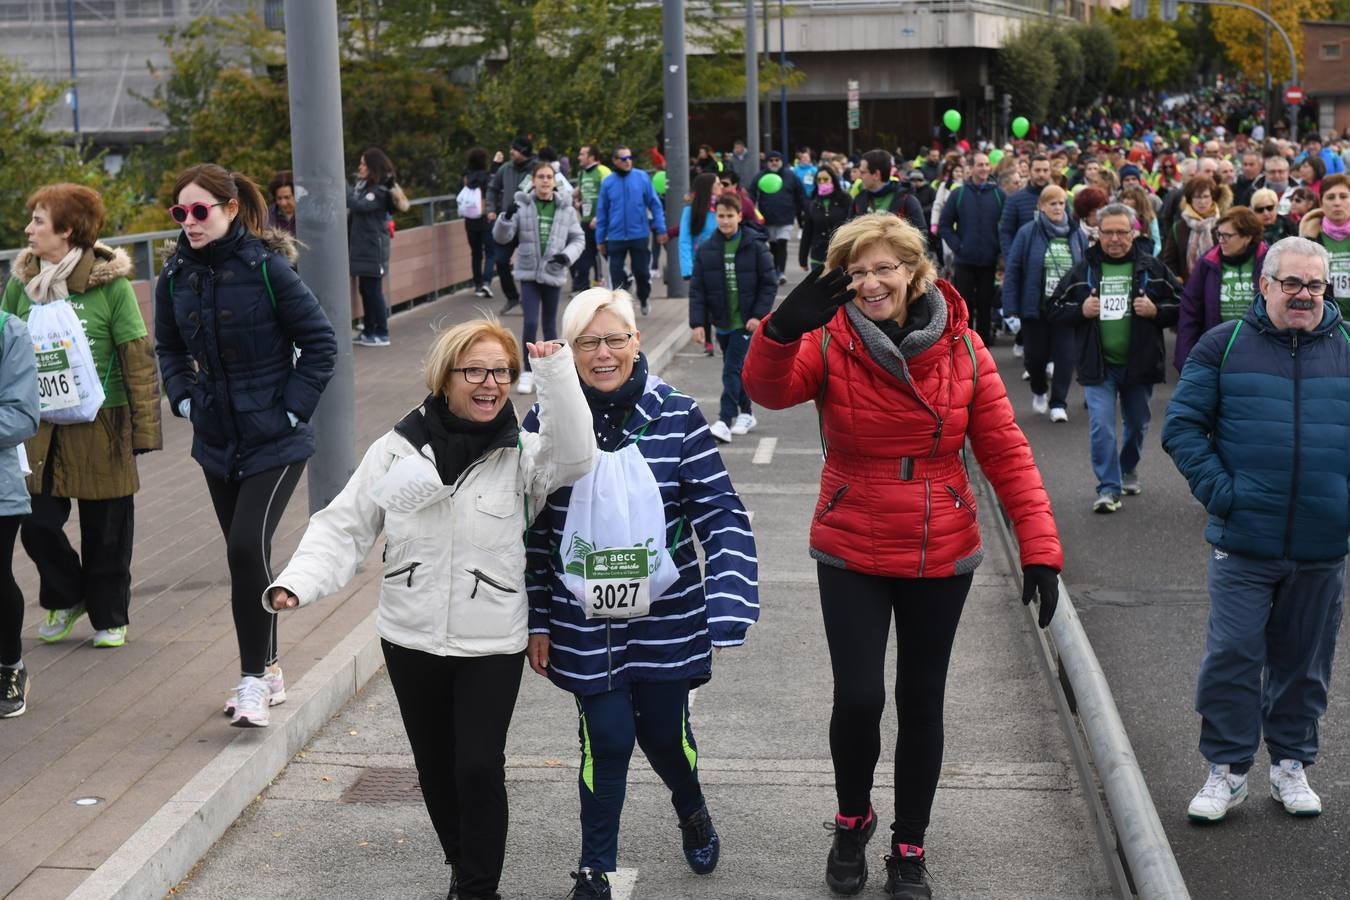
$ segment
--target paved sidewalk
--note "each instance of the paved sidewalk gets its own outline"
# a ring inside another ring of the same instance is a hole
[[[138,492],[130,632],[124,649],[95,651],[86,619],[66,642],[43,646],[34,635],[41,618],[35,571],[20,547],[15,548],[15,573],[27,599],[23,646],[32,681],[26,715],[0,723],[0,897],[28,900],[85,896],[148,896],[143,887],[171,870],[175,852],[194,861],[237,812],[236,808],[195,852],[184,828],[200,841],[230,803],[244,804],[368,677],[373,634],[368,619],[375,606],[377,567],[360,575],[346,590],[303,614],[287,617],[281,628],[281,657],[292,699],[273,711],[273,727],[256,731],[232,729],[220,712],[227,693],[238,682],[237,651],[229,603],[224,547],[200,470],[190,457],[190,426],[165,410],[165,451],[138,457],[143,488]],[[357,395],[357,455],[422,398],[421,361],[437,330],[474,316],[480,306],[496,311],[502,300],[480,301],[463,292],[393,316],[391,348],[353,348]],[[308,517],[307,484],[303,480],[277,530],[273,551],[278,569],[294,550]],[[685,302],[665,302],[658,287],[651,316],[642,319],[649,349],[685,330]],[[504,321],[518,331],[519,314]],[[256,787],[239,774],[263,778]]]
[[[819,616],[814,564],[805,553],[820,464],[814,412],[809,405],[782,413],[759,411],[760,427],[721,451],[754,520],[761,566],[762,617],[745,646],[716,656],[713,680],[696,693],[692,713],[705,792],[724,842],[721,865],[711,877],[694,876],[685,867],[668,795],[637,752],[621,832],[616,896],[624,900],[824,898],[823,869],[830,838],[820,825],[835,809],[827,732],[832,681]],[[1019,601],[1020,574],[1004,555],[991,522],[984,522],[988,558],[978,572],[957,639],[947,700],[946,757],[928,841],[936,897],[944,898],[1106,898],[1111,893],[1085,800],[1036,655],[1034,628]],[[175,896],[201,900],[252,898],[441,898],[447,877],[436,838],[418,796],[411,757],[388,680],[381,671],[289,764],[178,888]],[[502,894],[508,898],[565,897],[578,850],[576,713],[571,697],[527,670],[507,749],[511,826]],[[720,389],[720,359],[709,360],[684,345],[663,375],[712,411]],[[888,708],[874,801],[883,825],[890,820],[895,713]],[[880,895],[885,828],[870,847],[873,876],[862,897]],[[986,521],[993,498],[980,497]]]

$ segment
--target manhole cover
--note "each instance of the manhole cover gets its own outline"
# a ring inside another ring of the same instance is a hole
[[[363,770],[355,782],[341,797],[341,802],[348,803],[383,804],[401,804],[422,803],[423,799],[416,770],[408,767],[374,767]]]

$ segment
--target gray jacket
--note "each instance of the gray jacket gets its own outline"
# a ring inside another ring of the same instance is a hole
[[[577,261],[585,246],[585,236],[581,229],[577,213],[570,201],[570,195],[555,191],[555,213],[547,245],[541,255],[538,238],[538,214],[533,193],[518,192],[514,197],[519,209],[509,218],[500,215],[494,224],[493,237],[498,244],[508,244],[519,237],[518,245],[514,258],[513,275],[517,281],[530,281],[557,287],[563,286],[569,278],[571,265]],[[568,261],[566,265],[550,262],[551,258],[560,253],[564,254]]]
[[[509,205],[511,197],[524,186],[529,184],[531,170],[536,161],[533,157],[518,166],[509,160],[503,163],[492,175],[486,198],[487,205],[486,212],[500,213]]]
[[[31,512],[30,500],[24,477],[19,468],[18,448],[38,432],[39,410],[35,355],[26,324],[16,315],[0,313],[4,320],[0,333],[0,516],[21,516]]]

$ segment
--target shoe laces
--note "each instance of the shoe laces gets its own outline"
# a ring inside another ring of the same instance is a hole
[[[842,862],[855,860],[863,855],[868,839],[868,829],[866,823],[853,827],[842,824],[835,820],[829,820],[822,823],[824,829],[834,836],[834,848],[835,856]]]
[[[1295,762],[1288,766],[1280,765],[1278,777],[1280,783],[1279,788],[1282,796],[1291,799],[1303,797],[1314,797],[1315,793],[1308,784],[1305,770],[1301,763]]]
[[[1222,770],[1216,766],[1211,766],[1210,774],[1200,792],[1202,796],[1227,803],[1232,796],[1232,784],[1229,777],[1229,772]]]
[[[568,873],[576,881],[573,891],[569,896],[602,896],[602,891],[596,886],[608,884],[607,880],[603,874],[583,866],[579,871]]]
[[[712,835],[712,825],[710,816],[705,808],[701,809],[680,825],[685,849],[698,849],[706,847],[711,843]]]
[[[899,882],[914,884],[922,884],[927,873],[926,858],[921,851],[917,854],[911,855],[901,852],[897,852],[886,856],[885,860],[889,870]]]
[[[241,683],[238,689],[238,708],[260,707],[266,703],[269,690],[266,682],[259,678],[246,678]]]
[[[19,676],[19,669],[0,666],[0,698],[7,700],[17,700],[20,693],[18,688]]]

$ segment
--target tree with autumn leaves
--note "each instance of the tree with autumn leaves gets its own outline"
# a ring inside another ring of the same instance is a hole
[[[1260,82],[1264,77],[1264,50],[1265,21],[1246,10],[1228,7],[1217,7],[1212,10],[1214,35],[1223,48],[1228,59],[1250,79]],[[1332,0],[1268,0],[1268,13],[1287,33],[1293,45],[1301,77],[1304,70],[1301,20],[1329,20],[1333,12]],[[1290,80],[1288,53],[1282,40],[1272,30],[1269,60],[1272,80],[1277,83]],[[1254,6],[1264,9],[1267,3],[1253,1]]]

